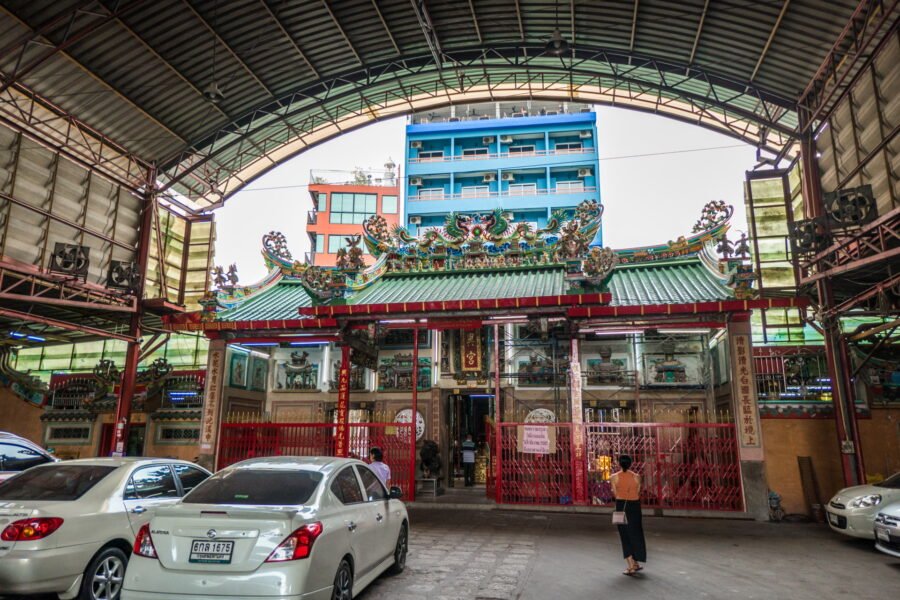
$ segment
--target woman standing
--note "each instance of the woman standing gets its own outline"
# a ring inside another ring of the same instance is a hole
[[[646,562],[646,548],[642,524],[642,514],[640,504],[640,495],[641,481],[640,476],[629,470],[633,462],[631,456],[623,455],[619,457],[620,471],[611,476],[611,481],[613,493],[616,499],[616,511],[625,513],[625,523],[617,525],[627,566],[623,574],[633,575],[644,568],[639,563]]]

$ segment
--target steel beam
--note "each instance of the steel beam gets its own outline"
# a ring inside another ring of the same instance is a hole
[[[135,337],[128,335],[124,335],[80,324],[71,323],[57,319],[37,315],[6,308],[0,308],[0,316],[3,316],[18,320],[46,325],[69,331],[92,334],[104,338],[115,339],[131,343],[136,341]]]

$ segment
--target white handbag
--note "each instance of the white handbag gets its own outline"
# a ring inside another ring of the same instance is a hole
[[[612,523],[615,525],[627,525],[627,519],[625,511],[614,511],[612,514]]]

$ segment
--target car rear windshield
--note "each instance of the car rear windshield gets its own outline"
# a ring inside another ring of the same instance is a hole
[[[298,470],[293,471],[236,469],[219,473],[202,483],[184,498],[183,503],[285,506],[302,505],[309,500],[322,478],[322,474],[317,472]]]
[[[885,480],[875,485],[879,487],[894,489],[900,489],[900,473],[897,473]]]
[[[77,500],[118,467],[112,466],[58,464],[30,469],[0,484],[0,500],[69,501]]]

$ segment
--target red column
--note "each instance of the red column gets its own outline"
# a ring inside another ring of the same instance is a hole
[[[130,318],[129,334],[135,341],[128,344],[116,410],[114,426],[114,434],[111,438],[109,448],[100,450],[101,454],[112,455],[110,454],[124,455],[136,382],[137,371],[140,354],[141,323],[143,314],[142,304],[150,246],[150,234],[156,207],[156,170],[152,168],[148,175],[148,185],[143,205],[136,261],[140,275],[135,293],[137,300],[137,310]]]
[[[349,407],[350,385],[350,346],[345,344],[341,346],[341,365],[339,370],[338,383],[338,390],[336,436],[336,456],[341,457],[347,457],[349,454]]]
[[[855,401],[855,392],[851,377],[851,371],[845,342],[841,334],[840,325],[837,318],[829,317],[822,322],[826,359],[832,384],[832,394],[836,427],[841,455],[843,476],[846,486],[865,484],[865,472],[858,428]],[[821,217],[825,212],[814,139],[809,135],[801,137],[800,154],[803,178],[803,194],[809,218]],[[830,278],[823,277],[816,282],[819,304],[826,310],[836,306]]]
[[[415,500],[416,484],[416,438],[418,407],[418,381],[419,359],[419,338],[420,330],[416,327],[413,331],[414,335],[413,354],[412,387],[412,405],[410,441],[410,478],[409,501]]]
[[[582,384],[580,354],[580,345],[577,333],[573,333],[570,345],[570,383],[572,435],[574,472],[573,477],[573,500],[576,505],[582,505],[587,504],[586,490],[587,486],[586,481],[587,460],[586,455],[582,400]]]

